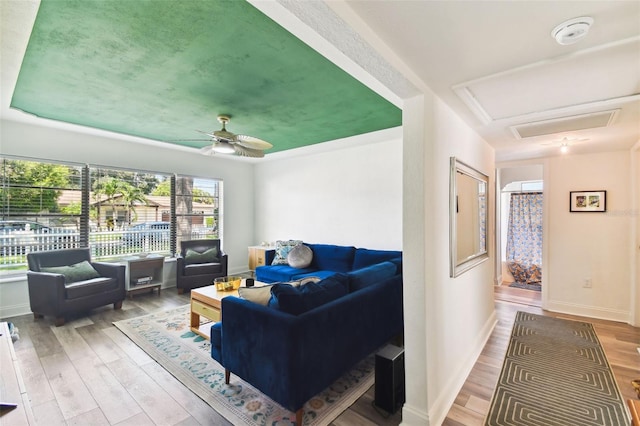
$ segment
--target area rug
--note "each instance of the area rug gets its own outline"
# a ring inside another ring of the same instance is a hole
[[[504,362],[485,423],[488,426],[519,425],[541,425],[554,426],[629,425],[630,421],[620,392],[602,347],[593,328],[592,324],[518,312],[516,317]]]
[[[191,331],[189,325],[190,312],[188,304],[180,307],[113,323],[119,329],[163,367],[234,425],[281,425],[295,423],[295,414],[287,410],[233,374],[229,385],[224,384],[224,368],[211,357],[209,341]],[[375,361],[373,355],[361,362],[330,387],[306,403],[304,407],[303,425],[311,426],[328,425],[369,389],[374,382],[375,370]]]
[[[541,285],[539,284],[531,284],[520,282],[513,282],[509,284],[509,287],[513,288],[517,288],[530,290],[537,291],[541,291]]]

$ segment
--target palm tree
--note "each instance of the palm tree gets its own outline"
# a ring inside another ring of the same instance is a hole
[[[138,202],[148,204],[148,201],[142,190],[139,187],[131,185],[127,183],[122,183],[120,189],[125,206],[127,210],[127,216],[128,224],[131,225],[132,221],[132,216],[134,223],[137,219],[137,213],[135,209],[135,203]]]

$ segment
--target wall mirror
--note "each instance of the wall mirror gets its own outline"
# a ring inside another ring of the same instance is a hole
[[[450,277],[456,277],[488,259],[487,242],[488,207],[488,177],[475,169],[451,156],[450,161]]]

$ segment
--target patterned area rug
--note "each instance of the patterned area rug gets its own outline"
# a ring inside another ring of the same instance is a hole
[[[584,426],[599,425],[606,426],[631,424],[616,382],[602,347],[591,324],[536,315],[518,311],[500,376],[485,423],[488,426],[519,425],[548,425]]]
[[[289,425],[295,423],[295,414],[287,410],[233,374],[229,385],[224,384],[224,368],[211,357],[209,341],[190,331],[189,322],[190,313],[188,304],[180,307],[114,323],[119,329],[163,367],[225,418],[235,425]],[[374,382],[375,362],[373,354],[360,363],[330,387],[306,403],[304,407],[303,425],[318,426],[329,424],[369,389]]]

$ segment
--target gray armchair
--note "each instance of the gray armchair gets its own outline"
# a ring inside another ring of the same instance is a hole
[[[220,239],[202,239],[200,240],[194,240],[180,241],[181,250],[177,259],[176,282],[178,293],[181,294],[194,288],[205,286],[209,285],[213,283],[214,278],[227,276],[228,257],[220,248]]]
[[[41,318],[45,316],[55,316],[55,326],[63,326],[66,314],[88,311],[97,307],[113,303],[115,309],[120,309],[126,296],[125,281],[125,266],[116,264],[95,262],[91,262],[89,248],[68,249],[28,253],[27,258],[29,269],[27,273],[30,306],[35,318]]]

